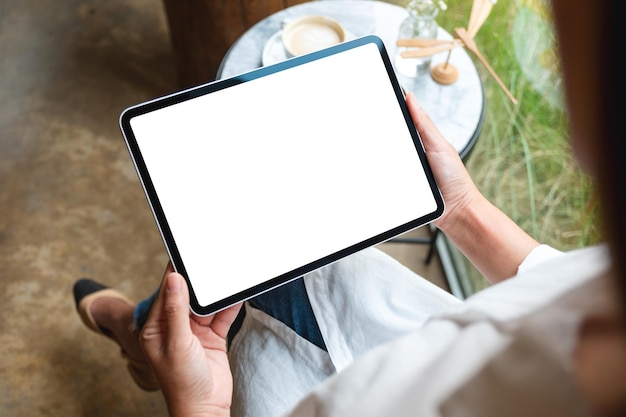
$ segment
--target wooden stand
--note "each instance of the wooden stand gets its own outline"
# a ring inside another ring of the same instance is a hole
[[[435,65],[431,70],[431,76],[437,83],[446,85],[454,83],[458,78],[458,72],[457,68],[453,65],[446,61],[446,62]]]

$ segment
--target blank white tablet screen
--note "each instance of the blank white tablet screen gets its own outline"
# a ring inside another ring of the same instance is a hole
[[[130,124],[199,304],[206,306],[375,236],[437,210],[437,205],[377,46],[369,43],[362,46],[134,117]]]

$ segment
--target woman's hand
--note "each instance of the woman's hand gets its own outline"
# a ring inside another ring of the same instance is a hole
[[[445,213],[433,224],[445,230],[447,223],[452,222],[457,212],[461,212],[480,194],[473,182],[457,151],[442,135],[418,103],[414,94],[409,93],[406,98],[410,114],[421,137],[429,163],[432,169],[446,205]]]
[[[481,194],[473,182],[458,153],[441,134],[417,102],[414,94],[408,94],[406,99],[410,114],[422,139],[426,155],[444,199],[446,207],[445,213],[433,224],[441,229],[454,244],[492,284],[514,276],[520,264],[525,258],[539,243],[530,236]]]
[[[141,345],[156,375],[167,403],[170,416],[193,416],[197,415],[210,416],[214,415],[229,416],[232,397],[232,377],[229,366],[226,349],[226,338],[228,331],[242,304],[234,306],[210,316],[198,317],[190,314],[188,289],[185,280],[180,274],[173,272],[172,265],[168,264],[158,297],[154,303],[140,337]]]

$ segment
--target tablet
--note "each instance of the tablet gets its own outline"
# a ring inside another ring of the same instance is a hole
[[[407,110],[402,89],[398,82],[381,38],[366,36],[283,62],[145,102],[122,111],[120,127],[173,266],[187,280],[193,313],[200,315],[210,314],[269,290],[358,251],[435,220],[443,213],[443,200],[426,159],[420,139]]]

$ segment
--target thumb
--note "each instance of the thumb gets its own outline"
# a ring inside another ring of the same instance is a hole
[[[191,333],[189,318],[189,295],[186,283],[182,276],[174,271],[166,275],[163,289],[164,293],[164,300],[163,311],[169,336],[168,339],[170,345],[178,340],[185,340]]]
[[[412,121],[419,133],[426,151],[443,152],[441,151],[449,152],[453,151],[456,152],[452,146],[443,136],[419,103],[414,93],[409,93],[406,97],[406,101]]]

